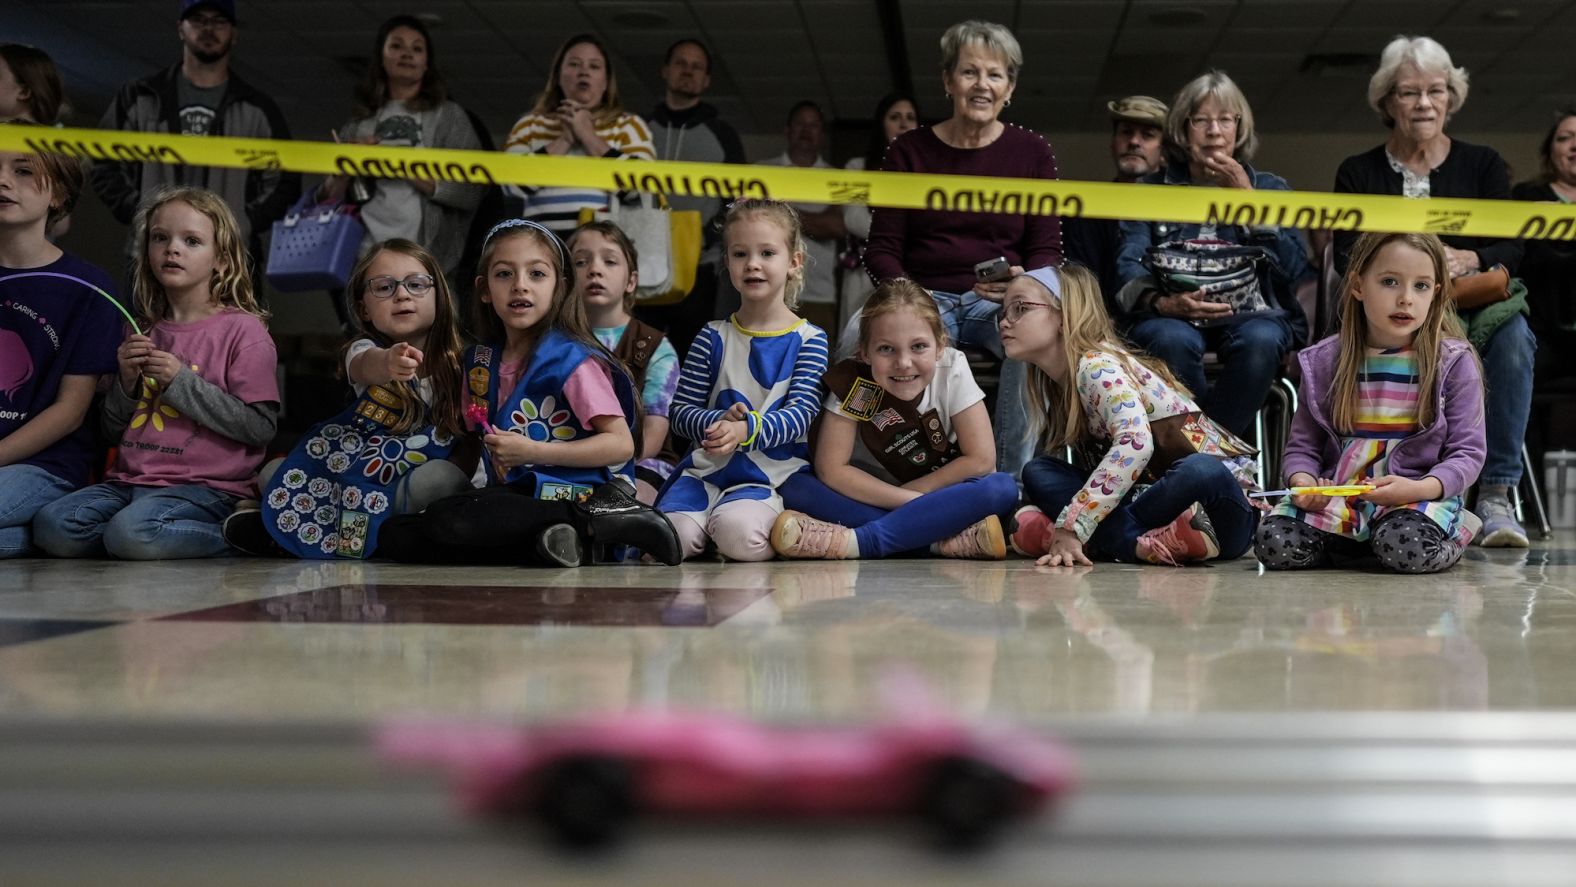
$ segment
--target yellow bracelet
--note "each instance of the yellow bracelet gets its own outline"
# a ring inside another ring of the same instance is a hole
[[[761,418],[758,413],[754,411],[749,411],[746,417],[747,426],[750,425],[749,419],[754,419],[754,426],[747,439],[741,442],[740,447],[748,447],[756,440],[759,435],[762,422]]]

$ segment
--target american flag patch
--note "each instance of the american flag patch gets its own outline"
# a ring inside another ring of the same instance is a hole
[[[873,382],[862,378],[856,378],[849,393],[842,403],[842,410],[849,415],[861,420],[869,420],[879,404],[883,390]]]
[[[904,419],[897,411],[891,408],[887,408],[882,410],[874,415],[871,420],[878,430],[884,431],[890,426],[903,423]]]

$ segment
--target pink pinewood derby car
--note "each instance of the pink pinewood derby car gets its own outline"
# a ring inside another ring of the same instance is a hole
[[[1070,759],[1058,745],[1018,730],[930,718],[844,728],[778,728],[726,716],[677,712],[638,712],[579,717],[539,728],[410,724],[387,727],[378,738],[385,759],[402,764],[438,764],[455,774],[467,809],[489,815],[536,815],[560,839],[574,846],[598,846],[617,838],[632,816],[738,818],[876,817],[916,813],[945,845],[982,845],[1010,821],[1043,810],[1072,784]]]

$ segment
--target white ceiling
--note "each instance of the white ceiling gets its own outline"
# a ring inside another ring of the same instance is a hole
[[[1576,64],[1576,0],[904,0],[887,4],[848,0],[238,0],[241,23],[236,69],[279,101],[298,136],[322,137],[348,115],[354,65],[365,59],[378,22],[394,12],[432,13],[438,59],[455,97],[501,133],[533,102],[558,41],[576,32],[594,31],[609,43],[627,107],[644,114],[660,96],[659,65],[670,41],[698,35],[712,47],[715,60],[711,101],[746,135],[778,132],[787,108],[802,97],[819,100],[846,133],[862,129],[880,96],[893,88],[882,11],[897,9],[906,59],[925,113],[943,114],[937,41],[945,27],[966,16],[1007,23],[1024,45],[1026,63],[1010,119],[1052,134],[1102,130],[1104,101],[1137,91],[1168,98],[1184,81],[1210,66],[1224,68],[1243,86],[1264,130],[1303,133],[1376,132],[1362,95],[1377,52],[1396,33],[1426,33],[1442,41],[1472,74],[1472,95],[1456,125],[1474,131],[1535,131],[1546,126],[1551,109],[1570,101]],[[0,39],[32,43],[51,52],[63,69],[79,123],[93,124],[119,84],[178,59],[175,25],[179,0],[5,0]],[[1352,66],[1308,70],[1310,54],[1356,54]]]

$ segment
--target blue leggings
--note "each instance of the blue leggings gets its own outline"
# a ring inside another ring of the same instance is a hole
[[[1238,558],[1252,544],[1260,513],[1250,504],[1229,469],[1216,457],[1195,453],[1175,462],[1165,475],[1136,498],[1131,492],[1105,517],[1086,544],[1086,552],[1091,558],[1136,563],[1135,547],[1139,535],[1172,522],[1195,501],[1202,505],[1215,531],[1222,559]],[[1023,475],[1026,497],[1054,520],[1088,481],[1088,474],[1052,456],[1040,456],[1026,464]]]
[[[890,511],[851,499],[833,490],[807,469],[795,474],[778,488],[787,507],[815,518],[854,528],[861,558],[877,558],[923,550],[933,543],[950,537],[988,516],[1009,514],[1018,503],[1018,486],[1010,475],[999,472],[967,480],[926,494]]]

